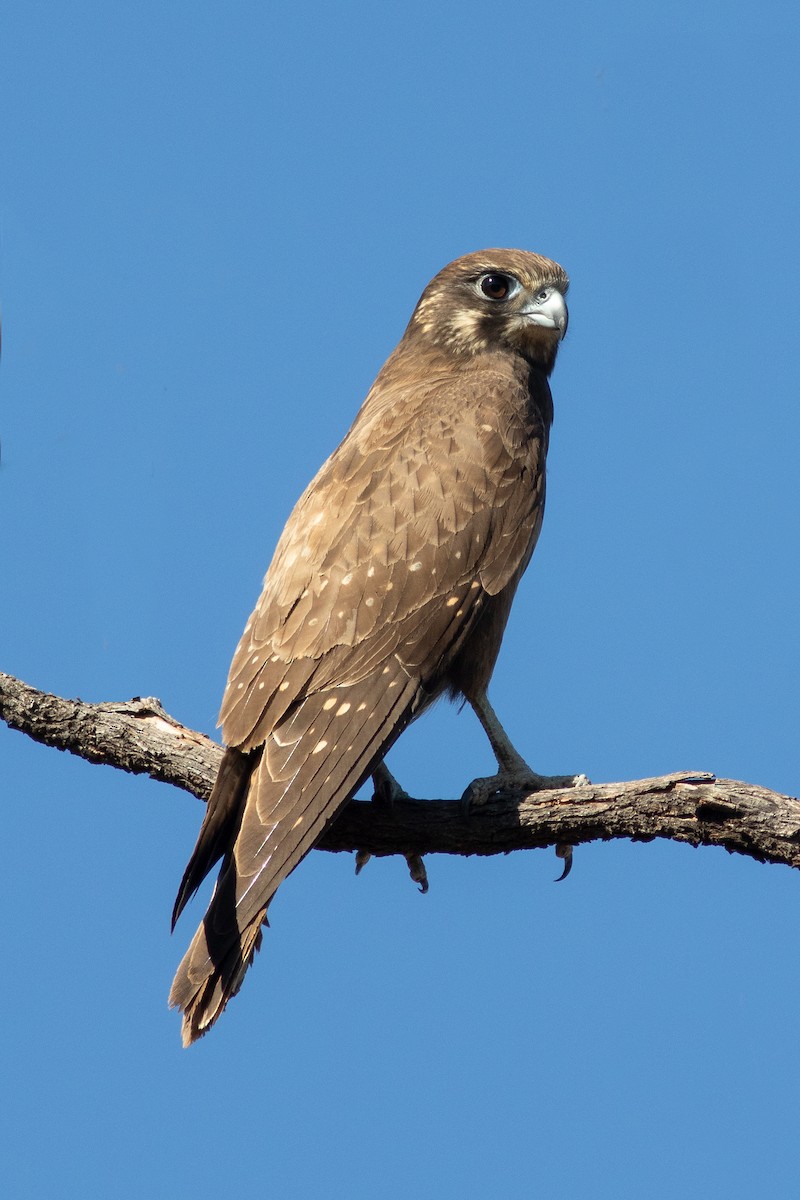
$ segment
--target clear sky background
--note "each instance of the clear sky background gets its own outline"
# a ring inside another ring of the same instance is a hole
[[[601,782],[697,768],[795,793],[800,785],[797,709],[798,639],[798,96],[799,16],[789,3],[489,2],[289,4],[8,0],[0,45],[4,355],[0,377],[0,667],[44,689],[99,702],[155,693],[179,720],[212,734],[230,658],[291,504],[344,432],[429,278],[459,253],[500,244],[554,256],[572,275],[570,331],[552,381],[556,406],[545,530],[512,615],[491,694],[518,747],[541,772],[582,771]],[[207,892],[169,936],[171,902],[203,813],[188,794],[46,749],[0,728],[3,818],[0,1193],[15,1198],[420,1197],[796,1197],[800,1103],[800,880],[788,869],[668,843],[580,847],[570,880],[556,887],[552,850],[487,860],[428,859],[431,893],[420,897],[399,858],[374,862],[355,880],[352,857],[313,853],[281,890],[259,960],[214,1033],[186,1052],[165,996]],[[475,718],[443,705],[403,737],[389,762],[413,795],[454,796],[493,762]]]

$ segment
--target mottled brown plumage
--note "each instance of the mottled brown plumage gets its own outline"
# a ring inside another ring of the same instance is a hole
[[[516,588],[533,550],[544,514],[546,452],[553,409],[548,380],[566,324],[567,277],[557,263],[519,250],[489,250],[460,258],[440,272],[423,293],[402,340],[379,374],[348,434],[300,498],[279,541],[262,593],[233,659],[220,717],[227,750],[197,843],[177,897],[174,920],[214,864],[222,858],[219,881],[205,917],[177,973],[169,1000],[183,1011],[185,1044],[207,1032],[239,985],[257,947],[272,895],[411,721],[443,691],[471,700],[493,742],[502,773],[487,786],[500,786],[509,771],[526,768],[509,744],[484,698]]]

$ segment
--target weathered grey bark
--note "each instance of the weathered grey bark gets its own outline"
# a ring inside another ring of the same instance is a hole
[[[762,861],[800,867],[800,801],[755,785],[717,778],[704,772],[683,772],[656,778],[497,798],[465,815],[460,800],[398,800],[391,806],[354,801],[343,812],[318,845],[328,851],[361,851],[375,855],[448,853],[486,855],[553,845],[575,845],[598,839],[627,838],[635,840],[666,838],[695,845],[717,845]],[[170,783],[205,800],[210,792],[222,752],[220,745],[173,720],[155,698],[135,698],[128,702],[91,704],[43,693],[9,675],[0,673],[0,718],[13,728],[44,744],[69,751],[92,762],[103,763]]]

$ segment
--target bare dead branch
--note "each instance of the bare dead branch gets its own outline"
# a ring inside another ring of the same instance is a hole
[[[70,700],[40,691],[9,675],[0,672],[0,716],[10,728],[20,731],[40,743],[70,752],[93,763],[107,764],[134,774],[148,774],[154,779],[173,784],[205,800],[210,793],[222,754],[222,748],[206,736],[183,726],[165,712],[157,699],[137,697],[129,701],[92,704],[77,700]]]
[[[576,845],[594,840],[666,838],[695,845],[716,845],[761,861],[800,867],[800,801],[744,782],[718,779],[705,772],[682,772],[662,777],[496,798],[465,816],[460,800],[398,800],[391,806],[353,800],[323,837],[318,848],[336,852],[356,850],[373,855],[450,853],[487,855],[554,845]],[[222,753],[220,745],[174,720],[155,698],[135,698],[128,702],[91,704],[42,692],[9,675],[0,672],[0,716],[8,726],[44,744],[72,752],[82,758],[168,782],[205,800],[210,792]]]

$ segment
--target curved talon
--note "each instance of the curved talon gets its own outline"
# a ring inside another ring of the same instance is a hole
[[[422,858],[419,854],[413,853],[408,853],[405,856],[411,877],[414,882],[420,885],[419,888],[420,893],[425,894],[429,891],[429,883],[425,866]]]
[[[499,774],[495,776],[475,778],[462,793],[461,800],[462,812],[465,818],[469,816],[470,810],[472,805],[480,806],[485,804],[495,795],[505,790],[509,790],[510,784],[508,778],[504,775]]]
[[[556,856],[564,860],[564,867],[562,873],[553,881],[560,882],[567,878],[572,868],[573,862],[573,852],[574,848],[572,845],[564,843],[558,843],[555,848]]]
[[[464,790],[460,799],[461,808],[463,817],[466,818],[470,815],[470,810],[473,803],[478,804],[484,803],[490,793],[481,796],[481,790],[476,786],[486,781],[480,780],[473,780]]]
[[[364,866],[365,866],[372,856],[370,852],[363,850],[359,850],[356,852],[355,863],[355,874],[359,875]]]

